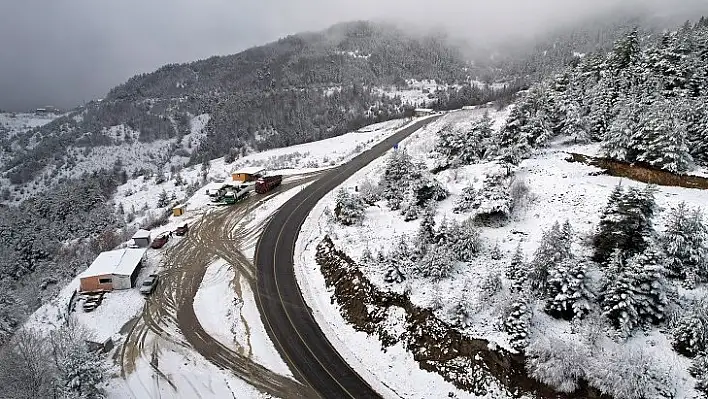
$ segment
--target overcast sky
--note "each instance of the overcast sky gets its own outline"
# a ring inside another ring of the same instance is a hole
[[[507,35],[526,35],[580,17],[603,11],[623,0],[256,0],[3,0],[0,4],[0,109],[19,110],[45,105],[72,107],[94,98],[100,98],[111,88],[137,73],[149,72],[166,63],[184,62],[216,55],[229,54],[303,30],[319,30],[337,22],[358,19],[392,19],[443,26],[472,40],[485,40],[491,32],[503,32]],[[672,7],[678,3],[698,0],[666,0]]]

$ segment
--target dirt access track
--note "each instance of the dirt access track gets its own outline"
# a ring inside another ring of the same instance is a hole
[[[193,303],[208,266],[217,259],[223,259],[230,265],[235,275],[232,285],[234,289],[234,297],[226,300],[242,297],[241,282],[246,281],[255,293],[256,272],[252,262],[241,251],[242,244],[254,240],[261,232],[264,224],[247,229],[243,226],[252,212],[266,201],[287,190],[316,179],[317,173],[284,180],[282,185],[265,195],[252,195],[235,205],[212,208],[200,219],[191,225],[189,233],[166,251],[159,276],[160,281],[154,292],[147,300],[142,314],[135,320],[119,353],[119,361],[123,378],[135,371],[138,360],[149,363],[159,380],[176,389],[176,385],[159,369],[159,353],[177,345],[193,349],[219,368],[231,371],[239,378],[265,393],[284,398],[317,396],[307,385],[280,375],[252,360],[250,344],[244,346],[234,343],[235,349],[226,347],[207,333],[199,322],[194,310]],[[145,386],[153,386],[155,381],[139,381]]]
[[[568,153],[569,157],[565,159],[569,162],[581,163],[600,168],[605,170],[606,174],[617,177],[623,177],[650,184],[700,189],[704,190],[708,189],[708,178],[688,175],[679,175],[655,168],[643,163],[636,163],[632,164],[605,158],[596,157],[575,153]]]

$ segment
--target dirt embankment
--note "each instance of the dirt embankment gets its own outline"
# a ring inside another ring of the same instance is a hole
[[[337,250],[329,237],[325,237],[318,245],[316,259],[328,286],[334,288],[334,298],[340,306],[342,316],[358,330],[377,336],[385,348],[400,342],[412,353],[422,369],[437,373],[459,388],[480,396],[487,394],[491,387],[500,384],[514,395],[528,394],[540,398],[607,398],[583,382],[577,391],[567,395],[556,392],[551,388],[529,377],[525,371],[525,357],[502,349],[490,350],[488,341],[467,337],[448,324],[438,319],[430,309],[421,308],[413,304],[408,296],[379,290],[361,272],[354,261],[341,251]],[[405,311],[406,318],[404,331],[391,327],[401,310]]]
[[[618,177],[623,177],[646,183],[664,186],[671,186],[701,189],[708,189],[708,178],[686,175],[679,175],[655,168],[649,165],[641,163],[629,163],[598,157],[594,157],[582,154],[573,153],[569,153],[566,161],[586,164],[600,168],[604,170],[606,174]]]

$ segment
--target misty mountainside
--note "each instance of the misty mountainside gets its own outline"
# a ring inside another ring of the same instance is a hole
[[[447,45],[444,37],[407,34],[391,26],[362,22],[337,25],[323,32],[298,34],[235,55],[215,57],[186,64],[164,66],[153,73],[138,75],[110,91],[104,99],[92,102],[46,125],[16,137],[3,147],[13,152],[3,164],[5,176],[13,186],[27,183],[44,174],[70,177],[91,169],[91,165],[82,161],[99,158],[102,163],[116,161],[120,152],[112,151],[112,147],[120,146],[129,148],[141,156],[121,160],[131,174],[143,168],[157,171],[172,161],[177,165],[200,162],[229,154],[236,156],[247,151],[281,147],[335,136],[374,122],[401,116],[405,108],[398,97],[373,88],[393,84],[405,86],[405,79],[434,79],[442,83],[464,82],[467,77],[466,64],[460,52]]]

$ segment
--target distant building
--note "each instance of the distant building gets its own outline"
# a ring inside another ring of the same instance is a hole
[[[145,248],[149,246],[151,241],[151,236],[150,231],[144,229],[140,229],[133,235],[132,239],[135,245],[142,248]]]
[[[101,253],[85,271],[79,275],[81,292],[103,290],[110,291],[118,289],[128,289],[133,288],[147,248],[124,248],[117,250],[109,251]]]
[[[462,110],[474,110],[478,107],[471,105],[466,105],[468,106],[464,106],[463,105]]]
[[[252,181],[256,181],[260,176],[264,174],[265,169],[258,167],[247,167],[242,169],[232,172],[232,180],[235,181],[247,182]]]
[[[414,111],[414,115],[417,117],[421,117],[431,115],[435,112],[433,109],[423,108],[416,108]]]

